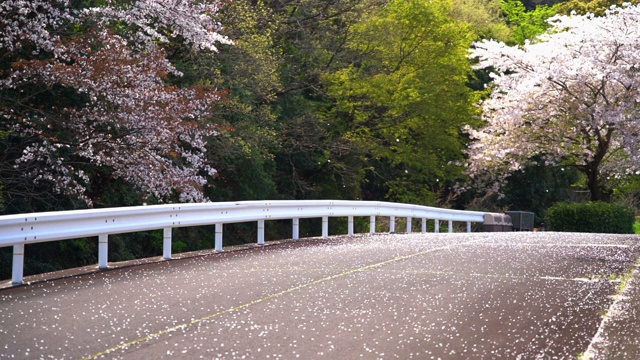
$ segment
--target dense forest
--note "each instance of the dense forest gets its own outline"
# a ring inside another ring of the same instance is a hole
[[[536,154],[499,189],[472,187],[468,167],[471,130],[485,126],[479,102],[489,97],[492,67],[479,68],[469,51],[481,40],[494,39],[511,46],[524,46],[549,29],[547,19],[557,14],[593,12],[601,16],[614,2],[573,0],[558,4],[502,0],[238,0],[228,1],[68,0],[4,1],[0,8],[0,132],[0,214],[6,214],[193,201],[228,201],[271,199],[344,199],[379,200],[478,210],[534,210],[540,223],[547,208],[556,201],[589,199],[588,178],[570,163],[550,163]],[[26,274],[95,263],[96,239],[77,240],[27,246]],[[160,232],[113,236],[110,240],[110,259],[115,261],[161,254]],[[640,177],[632,173],[603,183],[608,199],[637,208]],[[209,229],[179,229],[174,242],[174,252],[212,247]],[[236,224],[226,237],[232,243],[254,238],[254,226]],[[9,277],[11,251],[0,248],[0,279]],[[275,224],[267,229],[269,237],[286,237],[289,230]],[[311,222],[301,232],[315,235],[318,224]]]

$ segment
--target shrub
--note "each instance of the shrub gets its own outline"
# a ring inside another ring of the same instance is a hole
[[[599,233],[611,233],[628,234],[634,232],[635,214],[631,209],[624,207],[601,202],[590,202],[586,203],[556,203],[547,210],[546,220],[550,231],[576,232]]]

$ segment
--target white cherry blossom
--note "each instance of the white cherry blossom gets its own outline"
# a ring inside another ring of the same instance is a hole
[[[492,94],[482,104],[486,126],[479,130],[467,129],[474,141],[469,150],[469,173],[479,181],[497,188],[509,174],[522,168],[532,156],[543,155],[549,165],[563,162],[573,164],[586,175],[593,199],[601,199],[606,178],[619,177],[638,172],[640,168],[640,124],[638,120],[640,96],[640,10],[638,6],[626,5],[620,8],[613,7],[603,16],[557,16],[549,20],[553,26],[548,33],[523,46],[510,46],[491,40],[475,43],[470,57],[479,59],[477,68],[494,68]]]

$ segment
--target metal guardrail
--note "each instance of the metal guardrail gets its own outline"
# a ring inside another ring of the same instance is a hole
[[[163,229],[163,258],[171,259],[172,228],[215,224],[215,251],[222,251],[223,224],[256,221],[258,228],[258,244],[264,244],[264,223],[268,220],[292,219],[292,239],[299,239],[299,218],[322,218],[322,237],[328,237],[328,217],[348,217],[348,235],[354,235],[353,217],[370,217],[370,233],[375,233],[376,216],[391,217],[389,232],[395,232],[395,217],[407,217],[407,232],[411,232],[413,218],[422,218],[422,232],[426,232],[426,219],[435,220],[435,231],[439,232],[440,221],[448,221],[448,230],[452,233],[454,221],[467,223],[467,231],[471,232],[471,222],[484,222],[484,212],[477,212],[445,209],[415,205],[383,202],[318,200],[301,200],[299,201],[257,201],[173,204],[36,213],[0,216],[0,247],[13,246],[13,257],[12,280],[13,284],[23,283],[24,251],[25,244],[98,236],[99,245],[98,264],[101,269],[108,269],[108,235],[114,234]]]

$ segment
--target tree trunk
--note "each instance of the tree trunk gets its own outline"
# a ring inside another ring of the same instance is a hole
[[[612,191],[606,189],[601,185],[600,180],[600,172],[598,168],[599,164],[593,163],[587,166],[586,166],[581,169],[587,177],[587,186],[590,192],[591,201],[600,201],[609,202],[611,199]]]
[[[602,189],[598,184],[597,177],[597,172],[594,176],[593,172],[592,174],[587,174],[588,181],[587,182],[588,188],[590,192],[591,200],[592,201],[604,201],[603,197],[604,193]]]
[[[609,152],[609,148],[614,130],[612,127],[609,127],[604,135],[598,134],[597,138],[598,142],[596,150],[592,160],[584,166],[583,171],[587,176],[588,187],[591,195],[591,201],[603,201],[607,202],[611,200],[612,190],[605,190],[601,183],[601,179],[600,167],[605,156]]]

